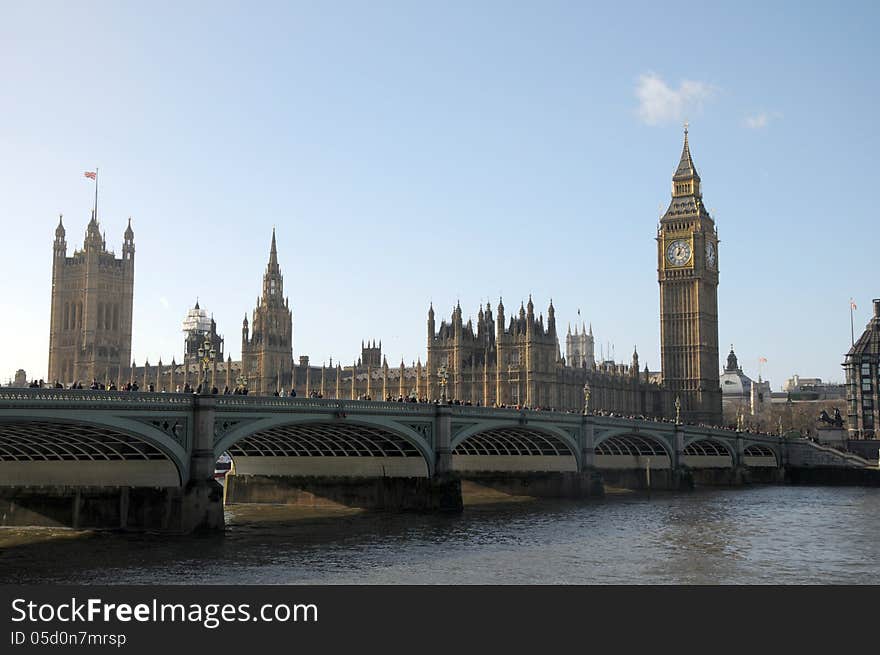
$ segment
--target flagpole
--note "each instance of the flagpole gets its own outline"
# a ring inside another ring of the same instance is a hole
[[[99,170],[96,166],[95,171],[95,190],[94,213],[95,219],[97,222],[97,211],[98,189],[98,174]]]
[[[854,331],[853,308],[853,301],[851,298],[850,307],[851,329],[851,345],[854,345]]]

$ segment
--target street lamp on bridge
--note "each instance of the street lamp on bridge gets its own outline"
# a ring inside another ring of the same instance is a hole
[[[211,393],[211,388],[208,383],[208,374],[211,363],[216,359],[216,352],[207,333],[203,345],[198,348],[197,354],[201,364],[202,377],[200,384],[202,394],[206,395]]]
[[[446,391],[448,376],[446,364],[444,363],[439,367],[438,372],[439,382],[441,389],[441,403],[446,403],[447,401]]]

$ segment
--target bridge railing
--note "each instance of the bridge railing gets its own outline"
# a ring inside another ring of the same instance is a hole
[[[188,407],[194,402],[192,394],[173,393],[90,390],[22,388],[1,387],[0,392],[0,405],[33,404],[48,404],[55,406],[66,404],[81,406],[89,405],[114,406],[129,404],[138,406],[153,405]]]
[[[131,391],[119,391],[0,387],[0,407],[53,407],[66,406],[84,408],[120,407],[127,406],[141,408],[190,409],[194,404],[195,395],[190,393]],[[249,410],[292,411],[311,409],[323,412],[338,411],[391,414],[428,417],[436,415],[437,404],[388,401],[249,395],[221,395],[213,395],[218,410]],[[582,414],[575,412],[488,407],[473,405],[441,405],[456,417],[518,421],[549,422],[571,424],[580,423],[584,418]],[[671,430],[675,427],[672,421],[620,416],[588,415],[587,420],[597,425],[646,429]],[[778,444],[784,439],[775,435],[738,432],[715,427],[682,425],[678,429],[689,433],[728,439],[739,434],[751,441],[762,441]]]
[[[434,415],[434,405],[428,404],[336,399],[322,399],[294,397],[245,395],[217,395],[216,400],[216,405],[218,409],[288,409],[312,408],[325,411],[339,410],[366,411],[381,411],[387,414],[391,408],[400,413],[418,415]]]

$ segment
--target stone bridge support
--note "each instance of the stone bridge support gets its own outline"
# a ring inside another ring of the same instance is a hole
[[[676,489],[683,490],[693,489],[694,485],[694,480],[693,473],[685,463],[684,449],[685,437],[683,426],[676,424],[673,437],[672,460],[673,474],[672,483]]]
[[[216,409],[216,398],[208,395],[199,395],[194,398],[193,417],[193,441],[189,471],[190,475],[189,480],[183,481],[182,518],[181,531],[186,532],[204,530],[221,529],[224,524],[223,501],[223,488],[214,478],[216,459],[213,452]]]

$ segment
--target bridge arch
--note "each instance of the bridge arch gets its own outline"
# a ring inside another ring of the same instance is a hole
[[[682,454],[683,460],[685,465],[692,468],[733,468],[735,460],[735,455],[733,449],[723,441],[709,437],[697,437],[686,442]]]
[[[577,443],[566,431],[549,426],[536,427],[528,424],[515,424],[496,422],[471,427],[452,438],[452,469],[461,472],[491,471],[504,472],[547,471],[578,471],[581,467],[581,453]]]
[[[0,419],[0,486],[105,486],[178,487],[188,479],[189,459],[183,448],[159,430],[138,422],[115,417],[110,421],[34,418]]]
[[[752,442],[745,444],[743,452],[743,462],[745,466],[756,468],[779,468],[780,462],[779,456],[775,449],[766,444]]]
[[[289,415],[253,421],[224,435],[215,445],[215,456],[227,452],[232,456],[236,474],[304,477],[319,476],[371,477],[430,477],[434,469],[434,452],[424,437],[411,428],[381,417],[354,417],[338,419],[317,415],[293,417]]]
[[[604,469],[639,469],[644,468],[650,458],[650,465],[652,469],[672,469],[672,459],[669,447],[662,438],[644,430],[638,432],[619,430],[602,434],[594,443],[594,459],[596,468]]]

